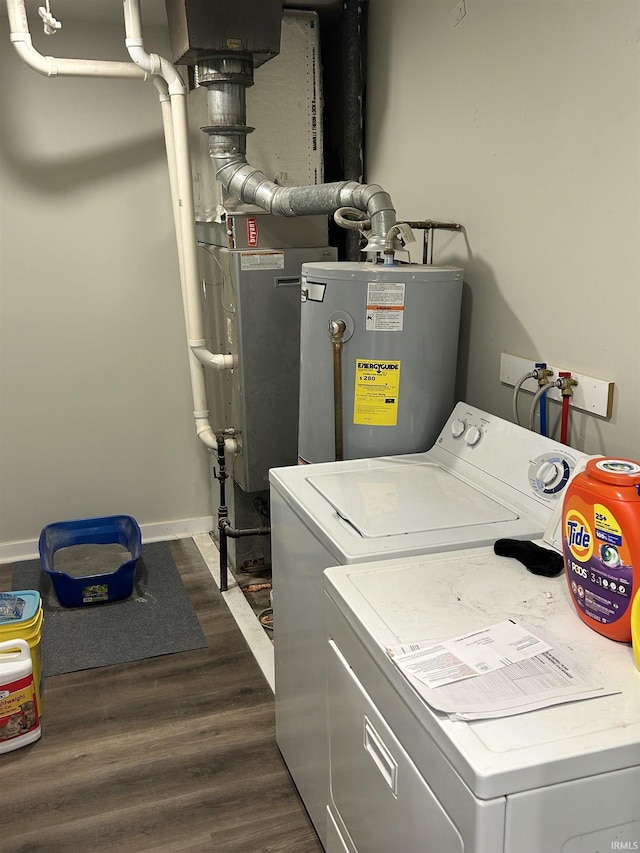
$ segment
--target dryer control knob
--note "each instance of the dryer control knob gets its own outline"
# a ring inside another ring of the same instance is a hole
[[[457,419],[453,421],[451,427],[451,431],[454,438],[460,438],[465,431],[466,425],[465,420]]]
[[[472,447],[478,444],[482,437],[482,431],[477,427],[470,427],[467,431],[465,435],[465,441],[468,446]]]

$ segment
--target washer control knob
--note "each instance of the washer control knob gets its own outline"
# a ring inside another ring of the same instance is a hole
[[[482,438],[482,431],[478,427],[472,426],[466,432],[464,439],[467,445],[471,447],[476,446]]]
[[[451,431],[454,438],[460,438],[465,431],[466,425],[465,420],[457,419],[453,421],[451,427]]]
[[[545,461],[539,468],[536,474],[537,480],[545,487],[553,484],[560,475],[561,471],[559,469],[557,464],[551,461]]]

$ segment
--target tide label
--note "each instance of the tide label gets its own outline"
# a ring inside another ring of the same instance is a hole
[[[574,602],[581,612],[596,622],[605,625],[613,623],[624,616],[631,604],[633,573],[628,546],[623,537],[621,529],[612,511],[602,503],[588,504],[575,494],[567,502],[564,513],[563,532],[563,547],[568,581]]]
[[[565,518],[565,535],[567,544],[572,556],[581,562],[585,562],[589,561],[593,553],[593,533],[588,521],[583,514],[574,509],[567,512]]]

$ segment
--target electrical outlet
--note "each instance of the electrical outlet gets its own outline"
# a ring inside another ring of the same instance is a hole
[[[604,417],[610,418],[612,414],[614,382],[588,376],[571,370],[571,376],[579,382],[573,389],[571,400],[571,406],[576,409]],[[536,360],[532,359],[526,359],[508,354],[502,352],[500,367],[500,381],[505,384],[514,387],[521,377],[534,369]],[[539,389],[537,379],[531,378],[522,383],[521,390],[533,394]],[[546,393],[547,399],[561,402],[562,396],[559,388],[553,388]],[[570,369],[547,364],[548,368],[553,371],[553,376],[549,378],[552,383],[559,378],[559,373]]]

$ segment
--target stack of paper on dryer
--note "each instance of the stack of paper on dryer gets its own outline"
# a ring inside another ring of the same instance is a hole
[[[431,707],[448,715],[453,720],[468,720],[508,716],[553,705],[607,695],[618,692],[607,687],[601,674],[591,666],[585,668],[570,651],[554,643],[551,637],[541,638],[512,620],[506,620],[489,627],[436,643],[432,640],[407,643],[387,649],[387,653],[412,686]]]

